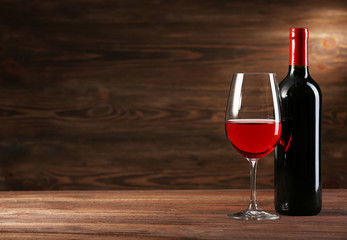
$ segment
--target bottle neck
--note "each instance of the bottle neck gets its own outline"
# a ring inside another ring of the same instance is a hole
[[[304,29],[295,29],[295,31],[291,32],[290,39],[290,45],[289,72],[288,74],[296,77],[303,78],[305,79],[309,77],[308,64],[308,31],[306,35],[306,30]]]
[[[290,55],[289,61],[289,65],[298,66],[308,66],[308,38],[306,37],[298,36],[300,37],[296,37],[290,38],[290,50],[289,57]]]
[[[307,79],[310,75],[309,74],[308,66],[301,66],[291,65],[290,64],[289,69],[288,75],[295,76],[295,77]]]

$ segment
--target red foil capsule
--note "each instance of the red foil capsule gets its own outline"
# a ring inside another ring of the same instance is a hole
[[[298,65],[304,66],[308,66],[308,41],[309,33],[308,28],[291,28],[290,31],[290,54],[289,65],[295,65],[300,66]]]

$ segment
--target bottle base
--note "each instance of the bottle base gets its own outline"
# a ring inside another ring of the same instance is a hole
[[[298,210],[285,210],[276,208],[276,212],[281,215],[292,216],[314,216],[319,214],[321,210],[322,209],[317,209],[308,211],[307,209],[305,210],[302,209]]]

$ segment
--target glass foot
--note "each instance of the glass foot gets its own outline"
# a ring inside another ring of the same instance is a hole
[[[271,214],[264,211],[260,209],[254,210],[247,210],[249,209],[233,214],[229,214],[228,217],[230,218],[242,220],[272,220],[279,219],[279,215],[275,214]]]

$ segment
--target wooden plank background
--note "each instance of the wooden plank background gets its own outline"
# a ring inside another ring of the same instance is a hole
[[[233,150],[224,133],[224,112],[232,72],[277,72],[280,81],[288,71],[289,27],[308,27],[310,31],[309,49],[311,75],[320,84],[323,94],[323,188],[347,188],[347,0],[287,1],[243,1],[156,0],[148,1],[126,0],[110,1],[73,0],[38,1],[0,0],[0,190],[95,189],[180,189],[249,188],[248,162]],[[259,161],[258,186],[262,188],[273,188],[273,154]]]

